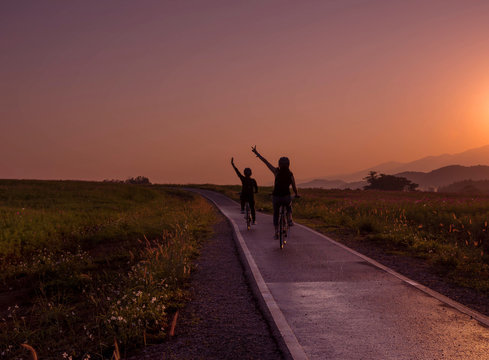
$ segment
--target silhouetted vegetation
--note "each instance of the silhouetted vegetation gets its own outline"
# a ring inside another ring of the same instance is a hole
[[[400,191],[415,191],[419,185],[411,181],[404,177],[399,177],[391,175],[382,174],[378,175],[376,171],[371,171],[368,176],[364,178],[370,185],[363,186],[365,190],[377,190]]]
[[[103,182],[131,184],[146,185],[150,185],[151,183],[147,177],[142,176],[138,176],[136,177],[132,177],[125,180],[111,179],[107,179],[103,180]]]
[[[133,177],[126,180],[125,181],[126,184],[151,184],[148,178],[143,176],[136,176],[138,177]]]

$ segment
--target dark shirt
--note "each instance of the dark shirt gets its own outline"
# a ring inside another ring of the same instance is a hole
[[[258,193],[258,188],[256,180],[250,177],[246,177],[241,174],[238,169],[234,167],[235,170],[242,183],[242,187],[241,194],[242,197],[250,198],[254,198],[254,193]]]
[[[255,192],[258,192],[258,189],[256,180],[250,177],[244,177],[240,178],[242,183],[242,187],[241,196],[246,197],[253,197]]]
[[[292,184],[292,176],[293,176],[292,172],[288,169],[278,169],[277,173],[275,177],[275,182],[274,186],[273,195],[278,196],[285,196],[290,195],[290,187]]]

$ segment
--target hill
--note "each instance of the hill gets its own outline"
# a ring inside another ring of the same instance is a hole
[[[340,180],[332,180],[318,179],[314,179],[314,180],[298,184],[298,187],[303,188],[310,188],[333,189],[353,189],[351,190],[359,189],[363,189],[363,187],[367,185],[366,181],[347,182]]]
[[[426,173],[424,172],[403,172],[395,174],[397,176],[406,178],[420,185],[419,186],[420,190],[427,190],[431,188],[437,189],[451,184],[455,182],[459,182],[465,180],[485,180],[489,179],[489,166],[482,165],[472,166],[450,165],[452,166],[446,166]]]
[[[362,180],[370,171],[375,171],[379,173],[390,174],[396,174],[408,172],[427,172],[455,164],[464,166],[489,165],[489,145],[472,149],[460,153],[452,154],[444,154],[436,156],[428,156],[408,163],[396,162],[388,162],[376,165],[353,173],[330,176],[318,179],[333,180],[337,181],[340,180],[347,182],[358,181]]]
[[[489,180],[481,180],[477,181],[469,180],[463,180],[465,181],[456,182],[447,186],[439,188],[439,192],[461,193],[470,194],[489,194]]]
[[[445,187],[456,182],[467,180],[472,180],[476,181],[483,180],[489,180],[489,166],[482,165],[472,166],[450,165],[428,172],[422,172],[408,171],[393,174],[399,177],[404,177],[413,182],[419,185],[419,190],[434,190],[441,187]],[[297,185],[302,188],[317,188],[330,189],[334,188],[341,189],[363,189],[363,186],[367,185],[366,181],[348,182],[340,180],[334,180],[317,179]],[[368,176],[368,172],[365,172],[362,177]]]
[[[344,189],[348,187],[348,183],[344,181],[340,180],[332,180],[318,179],[314,179],[314,180],[302,183],[298,185],[299,187],[304,188],[314,188],[335,189]]]

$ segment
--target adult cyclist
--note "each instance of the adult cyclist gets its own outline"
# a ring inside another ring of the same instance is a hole
[[[275,229],[275,238],[278,239],[279,235],[279,212],[282,205],[286,206],[288,225],[293,226],[292,216],[291,199],[290,187],[291,185],[296,197],[300,197],[295,183],[294,174],[289,170],[290,160],[286,157],[281,157],[278,162],[278,167],[275,167],[268,161],[257,151],[256,146],[251,149],[261,161],[262,160],[275,176],[275,179],[273,193],[273,221]]]
[[[234,158],[231,158],[231,164],[236,173],[240,179],[242,183],[242,187],[240,199],[241,201],[241,213],[244,213],[245,202],[249,202],[250,210],[252,218],[252,224],[256,226],[256,215],[255,208],[254,193],[258,193],[258,188],[256,180],[251,177],[252,172],[250,168],[245,168],[243,172],[244,172],[244,177],[237,168],[234,163]]]

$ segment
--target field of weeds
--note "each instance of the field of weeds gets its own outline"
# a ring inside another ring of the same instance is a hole
[[[189,299],[185,287],[201,243],[210,236],[215,218],[214,210],[205,200],[191,194],[161,186],[144,186],[93,182],[0,180],[0,359],[30,359],[29,349],[20,346],[25,343],[33,347],[41,359],[110,359],[116,349],[122,353],[153,343],[162,341],[168,334],[174,314]]]
[[[295,220],[331,236],[339,241],[346,236],[396,254],[415,257],[423,259],[431,265],[433,270],[443,275],[446,279],[459,285],[469,287],[489,295],[489,196],[472,196],[440,193],[343,190],[301,189],[302,198],[294,200],[293,211]],[[271,188],[261,188],[256,198],[257,209],[271,213]],[[240,186],[207,186],[238,200]]]

